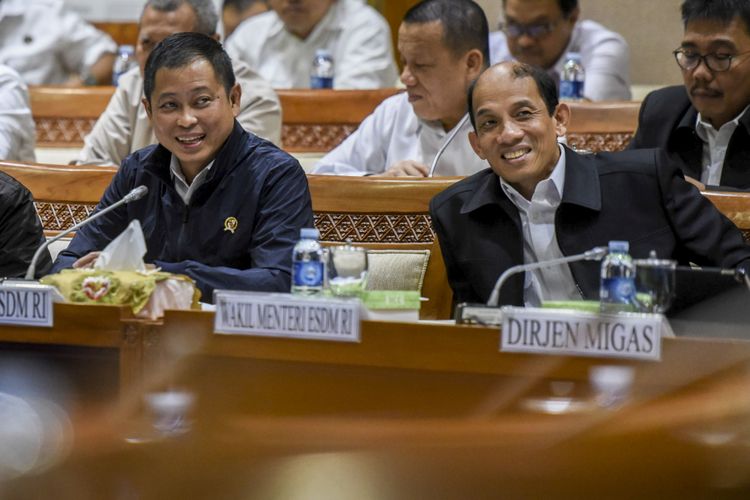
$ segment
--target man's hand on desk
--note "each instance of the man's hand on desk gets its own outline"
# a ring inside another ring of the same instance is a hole
[[[93,268],[101,252],[95,251],[96,252],[91,252],[75,261],[73,264],[73,268],[78,269],[82,269]]]
[[[404,160],[394,164],[384,172],[380,174],[376,174],[376,176],[388,176],[393,177],[404,176],[423,177],[427,177],[429,171],[428,167],[418,162],[411,160]]]

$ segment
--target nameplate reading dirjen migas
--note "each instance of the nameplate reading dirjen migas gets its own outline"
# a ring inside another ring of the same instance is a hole
[[[599,314],[579,311],[510,307],[504,307],[500,350],[504,352],[514,352],[620,358],[659,361],[661,353],[661,340],[664,317],[660,315],[627,313],[617,314]]]
[[[359,300],[354,299],[308,298],[298,297],[290,294],[225,291],[216,291],[215,296],[216,311],[214,326],[215,333],[248,335],[350,342],[360,342]]]

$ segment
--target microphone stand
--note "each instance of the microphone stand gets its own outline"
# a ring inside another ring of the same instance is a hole
[[[438,151],[432,163],[427,177],[433,177],[438,162],[447,147],[452,141],[469,117],[467,113],[458,123],[454,128]]]
[[[142,198],[149,191],[146,186],[142,185],[133,189],[121,199],[109,206],[95,213],[89,217],[71,227],[48,240],[39,247],[35,253],[29,265],[24,279],[29,280],[34,280],[37,263],[43,251],[49,247],[54,242],[75,231],[81,227],[93,221],[120,206]]]
[[[608,247],[596,247],[580,254],[550,260],[519,265],[513,266],[507,269],[501,274],[496,283],[488,300],[487,305],[491,307],[497,307],[499,300],[500,291],[504,283],[512,276],[519,273],[549,267],[553,267],[568,263],[586,260],[601,260],[608,252]]]

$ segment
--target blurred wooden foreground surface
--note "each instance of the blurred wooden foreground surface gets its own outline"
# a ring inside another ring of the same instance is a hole
[[[213,313],[173,310],[160,323],[133,322],[122,309],[104,306],[56,305],[56,325],[52,330],[0,327],[4,348],[22,343],[116,350],[121,387],[110,387],[113,407],[102,413],[100,404],[75,411],[70,453],[31,476],[0,484],[3,498],[26,498],[30,495],[67,498],[173,498],[391,498],[666,497],[744,497],[750,485],[750,342],[666,338],[661,362],[625,362],[600,359],[499,353],[499,330],[441,325],[363,322],[361,342],[353,344],[212,334]],[[154,432],[149,412],[140,404],[141,395],[170,389],[188,392],[196,397],[193,409],[185,416],[186,434],[170,437]],[[600,400],[589,370],[600,365],[632,367],[634,382],[620,402],[612,407]]]

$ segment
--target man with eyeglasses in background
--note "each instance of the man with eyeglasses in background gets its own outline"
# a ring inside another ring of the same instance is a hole
[[[577,0],[503,0],[503,11],[504,19],[499,31],[490,34],[490,63],[515,60],[540,67],[548,71],[558,85],[567,53],[578,52],[581,56],[581,62],[585,70],[584,97],[592,101],[607,100],[627,100],[631,99],[629,69],[629,48],[622,36],[591,20],[579,20],[580,10]]]
[[[750,66],[750,3],[746,0],[685,0],[681,7],[685,33],[680,47],[674,51],[675,58],[682,71],[684,85],[669,87],[652,92],[645,98],[641,107],[637,132],[630,145],[630,149],[661,147],[682,159],[684,174],[707,186],[719,186],[723,188],[750,189]]]

